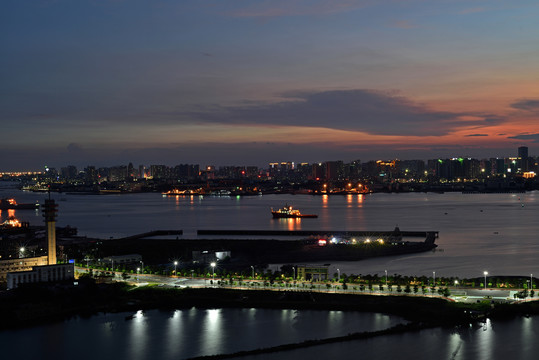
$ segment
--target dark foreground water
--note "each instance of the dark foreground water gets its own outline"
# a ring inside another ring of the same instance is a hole
[[[329,311],[238,309],[217,309],[203,310],[191,309],[162,312],[156,310],[136,313],[130,321],[125,319],[132,313],[107,314],[85,319],[75,319],[61,323],[20,330],[0,332],[0,347],[4,354],[17,354],[15,358],[22,360],[47,359],[85,359],[178,360],[197,356],[227,353],[299,342],[310,339],[321,339],[356,332],[381,330],[402,322],[399,318],[378,314],[351,312]],[[425,359],[470,359],[501,360],[512,359],[529,360],[536,359],[539,352],[539,318],[532,317],[500,322],[487,321],[484,326],[455,329],[434,329],[362,340],[357,340],[282,352],[243,357],[248,360],[337,359],[387,359],[394,358],[406,360]]]
[[[354,312],[327,311],[243,309],[220,309],[198,310],[193,308],[189,310],[181,310],[162,312],[156,310],[136,313],[131,320],[125,320],[130,313],[107,314],[85,319],[75,319],[61,323],[20,330],[0,332],[0,349],[20,349],[17,359],[114,359],[144,360],[143,359],[175,360],[204,355],[219,354],[299,342],[310,339],[318,339],[345,335],[353,332],[381,330],[402,322],[399,318],[378,314]]]
[[[487,321],[485,325],[481,327],[458,329],[434,329],[407,333],[400,335],[385,336],[364,340],[337,343],[280,353],[246,357],[241,358],[247,360],[264,360],[321,359],[390,359],[409,360],[426,359],[471,360],[501,360],[508,359],[531,360],[539,358],[539,345],[537,341],[539,333],[539,318],[525,318],[500,322]]]

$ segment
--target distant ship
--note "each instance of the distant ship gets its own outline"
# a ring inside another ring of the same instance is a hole
[[[317,218],[318,216],[319,215],[313,214],[301,214],[299,210],[295,209],[292,208],[292,206],[286,205],[286,206],[282,208],[277,210],[271,209],[272,214],[274,219],[275,218]]]
[[[36,209],[40,208],[38,203],[33,204],[31,203],[27,203],[19,204],[13,199],[3,198],[5,199],[0,199],[0,210],[8,210],[12,209],[16,210],[27,209]]]
[[[200,195],[204,195],[204,193],[205,193],[203,189],[194,189],[196,190],[191,189],[181,190],[177,189],[173,189],[166,192],[163,192],[162,195],[171,196],[183,196]]]

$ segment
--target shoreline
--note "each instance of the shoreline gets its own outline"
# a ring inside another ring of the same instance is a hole
[[[28,286],[0,294],[0,315],[3,320],[0,325],[0,331],[25,328],[63,321],[77,316],[84,317],[94,316],[100,313],[112,313],[156,309],[213,308],[252,308],[330,310],[376,312],[399,316],[408,321],[437,326],[457,326],[477,322],[486,317],[501,318],[535,315],[539,314],[539,305],[536,301],[514,304],[491,304],[487,301],[476,304],[468,304],[454,303],[441,298],[430,298],[393,295],[389,296],[338,294],[319,293],[307,291],[298,292],[294,291],[246,290],[211,288],[169,288],[150,286],[136,288],[123,283],[99,284],[88,282],[75,287]]]

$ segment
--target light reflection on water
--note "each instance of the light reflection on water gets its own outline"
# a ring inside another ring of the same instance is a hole
[[[127,347],[130,359],[140,360],[144,350],[147,346],[147,335],[148,327],[147,320],[144,315],[142,311],[138,311],[133,317],[131,321],[133,325],[128,329],[129,337]]]
[[[203,319],[203,322],[201,330],[201,344],[200,351],[204,351],[210,354],[215,354],[219,352],[219,349],[221,349],[223,344],[223,330],[224,332],[222,321],[222,309],[211,309],[207,310],[200,310],[205,311],[205,315]],[[228,331],[233,329],[227,329]]]
[[[61,323],[27,329],[0,332],[0,349],[23,349],[17,359],[55,358],[59,360],[76,358],[81,359],[113,358],[126,359],[182,359],[195,356],[219,354],[299,342],[306,340],[346,335],[353,332],[381,330],[402,322],[400,318],[385,315],[355,312],[290,310],[242,309],[192,309],[185,310],[137,312],[133,317],[126,313],[101,315],[88,319],[74,319]],[[25,346],[30,338],[33,346]]]
[[[446,329],[438,328],[396,335],[378,337],[364,340],[351,341],[312,347],[284,352],[244,357],[241,359],[250,360],[268,360],[319,359],[327,359],[354,360],[359,358],[364,359],[388,359],[395,358],[401,360],[436,359],[465,360],[503,360],[510,359],[529,360],[536,359],[539,348],[536,335],[539,330],[539,318],[523,319],[519,318],[508,321],[496,322],[487,321],[487,327],[477,326],[472,328],[452,329]]]

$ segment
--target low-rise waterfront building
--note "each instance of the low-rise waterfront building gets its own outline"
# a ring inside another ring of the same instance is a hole
[[[10,272],[26,271],[30,271],[33,267],[47,265],[48,263],[48,256],[41,256],[39,257],[20,258],[14,259],[4,260],[0,261],[0,282],[5,282],[7,278],[7,274]]]
[[[21,284],[30,283],[38,283],[57,282],[74,279],[74,264],[53,264],[55,265],[35,266],[32,269],[28,271],[7,272],[7,288],[8,290],[16,288]]]
[[[320,281],[328,279],[329,269],[329,265],[297,265],[297,278],[304,281]]]

